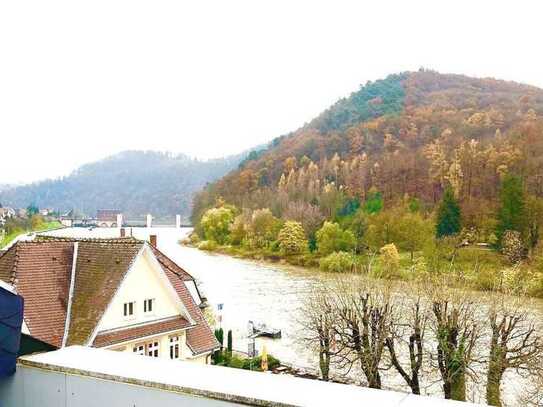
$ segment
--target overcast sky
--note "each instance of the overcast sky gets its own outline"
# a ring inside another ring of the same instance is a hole
[[[360,84],[397,72],[425,67],[441,71],[513,80],[543,87],[543,68],[541,18],[543,11],[539,1],[350,1],[202,1],[140,1],[136,0],[40,1],[2,1],[0,10],[0,183],[29,182],[64,175],[81,165],[126,149],[166,150],[206,158],[236,153],[295,129],[340,98],[357,89]]]

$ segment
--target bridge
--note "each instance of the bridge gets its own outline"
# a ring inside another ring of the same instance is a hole
[[[135,227],[158,228],[156,227],[173,228],[192,227],[192,225],[182,221],[182,217],[178,214],[173,218],[160,218],[156,219],[151,213],[142,218],[125,218],[123,214],[120,213],[116,215],[116,219],[109,222],[97,222],[96,226],[101,227]]]

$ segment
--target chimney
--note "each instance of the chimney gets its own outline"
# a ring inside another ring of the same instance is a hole
[[[178,230],[181,226],[181,217],[178,213],[178,215],[176,215],[176,228],[178,228]]]
[[[120,231],[120,237],[123,238],[126,236],[126,232],[125,228],[121,228]]]
[[[150,235],[150,242],[151,246],[155,247],[156,249],[157,247],[157,235]]]
[[[119,212],[116,216],[116,219],[117,227],[120,228],[123,226],[123,215],[120,213]]]

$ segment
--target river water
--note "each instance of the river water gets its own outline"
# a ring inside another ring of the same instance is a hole
[[[297,322],[297,311],[304,293],[320,278],[313,273],[300,268],[278,265],[267,265],[256,262],[237,259],[223,255],[204,252],[193,248],[180,245],[179,241],[188,235],[192,229],[186,228],[132,228],[133,237],[148,240],[149,235],[156,234],[158,248],[193,276],[197,281],[202,294],[206,296],[210,305],[214,311],[216,318],[225,331],[232,329],[235,350],[244,352],[248,351],[247,330],[248,321],[263,323],[282,330],[282,338],[275,340],[260,337],[256,341],[256,348],[260,353],[264,345],[269,353],[288,363],[305,368],[316,368],[314,357],[308,352],[304,352],[296,342]],[[46,233],[49,235],[92,238],[119,237],[119,230],[114,228],[96,228],[92,230],[84,228],[68,228]],[[217,310],[222,303],[222,311]]]
[[[282,361],[295,366],[312,370],[316,370],[318,366],[315,353],[305,348],[295,339],[300,332],[298,323],[302,298],[318,282],[333,278],[331,274],[280,264],[264,264],[260,262],[238,259],[223,255],[205,252],[178,244],[191,232],[190,228],[133,228],[131,233],[134,237],[147,240],[153,234],[158,236],[158,248],[192,275],[197,281],[202,293],[208,300],[225,332],[230,328],[233,332],[234,349],[247,353],[248,346],[247,333],[248,321],[260,322],[282,330],[282,339],[258,338],[255,346],[260,353],[265,345],[267,351]],[[46,233],[50,235],[77,237],[119,237],[119,229],[98,228],[91,230],[80,228],[69,228]],[[513,405],[520,383],[517,376],[510,374],[506,377],[504,388],[509,405]],[[394,388],[409,391],[397,374],[384,374],[384,385],[388,388]],[[481,383],[470,399],[477,401],[484,401],[482,389],[484,385],[484,376]],[[441,395],[440,385],[436,383],[422,391],[428,394]],[[543,316],[543,302],[535,301],[533,306],[534,312]],[[222,311],[217,310],[222,303]]]

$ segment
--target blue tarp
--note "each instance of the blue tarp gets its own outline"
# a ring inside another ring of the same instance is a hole
[[[0,287],[0,379],[4,378],[11,375],[15,372],[16,361],[20,345],[21,333],[21,328],[23,320],[23,315],[24,301],[22,297],[12,293],[4,288]]]

